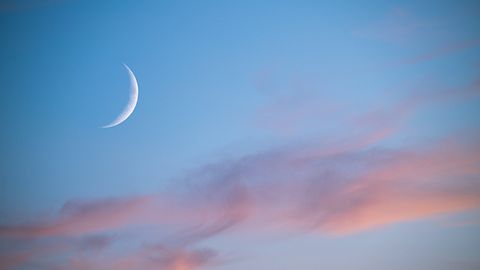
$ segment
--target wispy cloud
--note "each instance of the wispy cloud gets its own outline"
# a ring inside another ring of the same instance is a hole
[[[395,43],[407,41],[418,35],[418,31],[429,25],[426,21],[419,18],[410,11],[404,8],[396,8],[391,10],[382,17],[365,26],[358,29],[353,32],[354,36],[390,42],[395,42]]]
[[[102,231],[129,224],[135,220],[150,203],[150,197],[143,197],[112,199],[111,198],[88,202],[68,202],[63,206],[57,218],[50,220],[39,221],[31,225],[19,226],[4,226],[0,227],[0,236],[25,237],[67,236],[72,235],[78,235]]]
[[[95,270],[99,269],[112,270],[121,270],[136,269],[155,270],[159,269],[166,270],[195,270],[208,265],[212,265],[216,256],[215,252],[209,249],[195,249],[191,250],[179,248],[173,249],[160,246],[153,246],[149,247],[144,247],[137,251],[120,257],[108,258],[100,258],[84,257],[80,256],[71,258],[67,262],[48,265],[46,269],[67,270]]]
[[[305,146],[274,150],[229,161],[220,162],[206,167],[191,175],[202,182],[200,189],[194,188],[191,192],[200,191],[190,197],[188,209],[181,209],[182,201],[163,211],[188,211],[192,209],[216,209],[200,218],[182,219],[177,220],[185,229],[164,240],[164,245],[160,244],[153,247],[142,247],[125,255],[94,261],[90,258],[81,259],[76,256],[68,262],[68,269],[126,269],[138,267],[153,269],[160,265],[166,269],[195,269],[215,256],[213,251],[189,251],[189,247],[245,221],[252,221],[258,226],[268,227],[279,224],[289,229],[315,231],[334,234],[342,234],[369,229],[393,223],[431,216],[435,214],[462,211],[480,206],[480,186],[477,179],[480,174],[480,146],[476,144],[457,144],[457,137],[451,140],[441,141],[416,149],[405,149],[393,150],[381,149],[359,150],[322,156],[313,156],[303,150]],[[127,224],[123,218],[117,218],[120,209],[110,202],[100,208],[101,203],[97,201],[65,210],[78,214],[72,222],[78,225],[70,227],[53,225],[51,230],[42,225],[41,234],[34,224],[28,226],[34,233],[23,229],[12,234],[12,229],[1,228],[2,235],[19,236],[52,236],[54,232],[63,235],[67,232],[75,234],[85,234],[108,230],[115,232]],[[153,218],[135,220],[136,215],[129,215],[130,225],[142,222],[146,225],[158,224],[158,216],[163,217],[169,214],[141,203],[137,210],[147,213]],[[98,224],[99,211],[104,219],[111,219],[107,226],[88,226],[86,231],[80,224]],[[10,265],[26,259],[21,252],[6,258]],[[92,239],[81,242],[104,248],[108,245],[101,239]],[[128,206],[133,202],[129,199],[119,204]]]
[[[464,50],[480,46],[480,38],[475,39],[461,41],[453,42],[434,48],[430,51],[423,54],[417,55],[407,59],[403,60],[396,64],[397,66],[406,65],[410,65],[432,60],[442,57]]]
[[[176,183],[177,190],[126,197],[66,202],[54,217],[36,220],[23,224],[8,224],[0,226],[0,240],[13,243],[11,250],[2,250],[0,269],[14,269],[19,266],[29,265],[39,269],[143,269],[192,270],[222,262],[222,253],[202,246],[210,238],[240,229],[259,231],[283,229],[338,235],[343,235],[440,214],[455,213],[480,207],[480,154],[479,141],[460,134],[432,141],[386,147],[378,143],[401,132],[403,124],[422,106],[470,97],[476,83],[460,91],[446,91],[442,98],[423,92],[385,109],[371,110],[349,120],[351,130],[355,128],[363,131],[327,139],[320,136],[303,143],[291,143],[236,158],[220,160],[191,171]],[[86,253],[95,249],[95,256]]]

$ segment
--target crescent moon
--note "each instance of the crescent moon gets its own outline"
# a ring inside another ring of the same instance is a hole
[[[131,69],[125,64],[123,64],[124,66],[127,70],[129,74],[130,80],[130,93],[129,100],[127,104],[124,108],[122,112],[109,124],[104,126],[101,127],[103,128],[110,128],[118,125],[125,121],[133,112],[136,106],[138,99],[138,84],[135,76]]]

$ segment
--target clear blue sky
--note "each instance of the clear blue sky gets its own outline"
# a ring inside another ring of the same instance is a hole
[[[480,158],[479,154],[480,102],[480,5],[474,1],[170,1],[7,0],[0,3],[0,121],[0,269],[155,269],[178,270],[209,269],[340,269],[478,269],[480,263],[476,251],[480,250]],[[129,77],[121,63],[127,64],[137,76],[140,96],[135,111],[124,123],[109,129],[97,128],[111,122],[121,111],[129,97]]]

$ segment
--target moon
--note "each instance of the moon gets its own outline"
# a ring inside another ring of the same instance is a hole
[[[114,127],[124,122],[133,112],[136,106],[138,99],[138,85],[137,80],[134,74],[130,68],[125,64],[123,64],[124,66],[127,70],[129,74],[130,80],[130,94],[128,103],[126,105],[122,111],[111,123],[101,127],[102,128],[109,128]]]

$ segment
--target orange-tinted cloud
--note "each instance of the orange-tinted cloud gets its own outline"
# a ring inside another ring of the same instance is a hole
[[[0,227],[0,240],[16,243],[11,251],[0,250],[1,258],[0,269],[14,269],[18,266],[35,265],[39,269],[166,269],[198,269],[216,260],[218,254],[211,250],[197,248],[203,241],[222,233],[229,233],[244,222],[249,225],[246,229],[260,231],[283,226],[289,229],[334,234],[346,234],[444,213],[454,213],[480,207],[480,145],[475,135],[473,140],[457,135],[441,140],[388,149],[380,146],[378,142],[401,131],[401,123],[414,113],[417,107],[430,99],[426,94],[392,106],[389,111],[373,111],[351,122],[358,127],[365,127],[366,131],[344,140],[323,142],[319,139],[303,144],[292,144],[206,165],[187,174],[182,182],[186,188],[174,191],[119,198],[67,202],[54,218],[31,221],[25,224],[5,224]],[[88,250],[94,250],[102,257],[88,256]],[[104,235],[115,235],[115,241]]]
[[[337,186],[331,187],[326,184],[314,183],[310,184],[308,194],[301,204],[293,210],[292,220],[298,224],[302,223],[308,227],[325,232],[337,234],[350,233],[393,223],[421,218],[441,213],[450,213],[480,207],[480,183],[478,182],[480,159],[478,146],[469,149],[450,146],[438,145],[424,152],[418,151],[408,151],[397,153],[386,153],[384,158],[371,160],[370,168],[353,176],[351,181],[346,181],[335,177],[336,172],[330,170],[331,181],[341,181]],[[325,188],[331,191],[326,193]]]
[[[88,257],[76,256],[72,257],[66,262],[54,262],[48,265],[49,269],[66,270],[128,270],[133,269],[156,270],[196,270],[206,266],[215,264],[215,260],[217,255],[213,250],[207,249],[170,248],[159,246],[154,246],[150,247],[144,247],[131,253],[116,257]]]
[[[132,247],[128,251],[117,250],[113,257],[93,261],[88,257],[77,256],[85,244],[112,251],[116,249],[101,239],[78,242],[80,246],[67,248],[63,251],[72,257],[65,269],[155,269],[160,265],[165,269],[195,269],[210,262],[213,252],[205,253],[192,251],[191,247],[220,233],[225,233],[245,220],[255,224],[247,230],[261,230],[280,224],[290,229],[316,231],[329,234],[345,234],[443,213],[452,213],[480,207],[480,146],[474,142],[462,141],[459,136],[413,148],[395,149],[368,148],[320,155],[312,155],[303,149],[308,145],[273,150],[209,165],[189,174],[187,180],[194,180],[195,184],[186,194],[178,193],[176,199],[165,200],[160,194],[121,199],[108,199],[91,202],[66,203],[57,219],[19,226],[3,226],[0,230],[0,236],[21,239],[27,237],[42,239],[88,235],[102,232],[121,233],[124,228],[131,233],[158,235],[155,228],[164,224],[176,224],[180,230],[174,230],[162,237],[160,244],[150,248]],[[35,256],[25,257],[19,252],[4,256],[2,269],[8,269],[12,265],[36,261]],[[56,254],[50,254],[53,264],[57,263],[55,259]],[[139,225],[146,229],[142,232],[135,228]]]
[[[135,220],[150,204],[151,198],[144,196],[144,197],[113,199],[106,199],[90,202],[67,202],[62,209],[58,218],[51,220],[39,221],[33,224],[9,226],[0,226],[0,236],[25,237],[36,237],[78,235],[107,230],[135,222]]]

